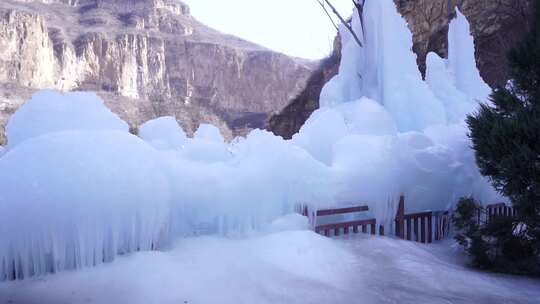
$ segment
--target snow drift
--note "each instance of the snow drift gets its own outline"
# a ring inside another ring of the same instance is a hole
[[[367,204],[380,222],[390,224],[399,195],[406,195],[408,211],[451,208],[461,196],[470,195],[487,202],[500,199],[478,171],[466,136],[465,115],[475,110],[480,101],[486,101],[489,90],[478,74],[473,57],[474,45],[465,19],[458,11],[458,18],[450,24],[449,61],[429,53],[426,82],[421,79],[412,50],[411,34],[391,0],[366,2],[364,48],[359,48],[348,32],[342,28],[343,56],[339,73],[325,87],[321,95],[321,109],[315,112],[292,140],[286,141],[265,131],[256,130],[227,144],[216,127],[202,124],[193,137],[189,139],[174,118],[160,118],[142,125],[139,138],[129,134],[127,124],[108,111],[96,95],[89,93],[71,93],[63,95],[48,91],[36,93],[12,118],[7,128],[8,146],[0,161],[0,279],[11,279],[94,265],[112,260],[117,255],[133,251],[160,248],[173,237],[203,234],[240,234],[253,230],[265,230],[272,221],[295,210],[296,204],[305,203],[314,207],[356,203]],[[353,26],[358,34],[362,32],[356,12],[353,16]]]

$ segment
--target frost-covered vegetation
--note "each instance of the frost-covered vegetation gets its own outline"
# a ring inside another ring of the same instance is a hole
[[[280,216],[293,212],[299,203],[321,206],[362,202],[368,204],[379,221],[389,223],[394,214],[395,200],[403,193],[407,198],[409,211],[452,208],[460,196],[470,195],[487,202],[501,199],[478,171],[466,135],[465,114],[475,110],[479,102],[487,100],[489,89],[479,76],[474,60],[474,48],[467,21],[459,12],[450,27],[450,60],[445,60],[432,53],[429,57],[427,81],[423,81],[412,52],[411,34],[391,0],[366,2],[364,48],[359,48],[347,31],[342,31],[343,57],[339,73],[322,91],[322,106],[290,142],[265,131],[256,130],[227,144],[214,126],[202,125],[192,138],[188,138],[173,118],[160,118],[142,125],[139,138],[129,133],[127,124],[107,110],[96,95],[88,93],[58,93],[47,91],[37,93],[13,116],[7,127],[8,147],[0,162],[0,279],[26,278],[33,275],[95,265],[113,260],[116,255],[134,251],[162,248],[178,237],[196,234],[232,235],[261,229]],[[359,21],[354,13],[353,25],[360,34]]]

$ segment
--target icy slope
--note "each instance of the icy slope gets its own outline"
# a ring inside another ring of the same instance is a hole
[[[466,268],[449,255],[454,251],[446,245],[428,246],[392,239],[359,237],[348,240],[330,240],[306,231],[287,231],[249,239],[235,240],[214,237],[190,238],[177,242],[171,251],[139,253],[120,258],[117,262],[78,272],[64,273],[39,279],[0,284],[0,303],[50,304],[63,303],[79,304],[88,303],[161,303],[247,303],[413,303],[417,304],[446,303],[466,303],[485,304],[498,303],[519,304],[536,303],[540,296],[540,281],[499,275],[475,272]]]

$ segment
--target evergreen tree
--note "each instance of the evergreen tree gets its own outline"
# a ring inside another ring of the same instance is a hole
[[[481,173],[489,178],[496,189],[509,198],[518,212],[518,216],[509,224],[492,227],[485,234],[495,235],[501,242],[498,249],[503,255],[523,258],[529,260],[538,269],[540,250],[540,0],[532,0],[533,14],[531,21],[531,29],[524,41],[511,50],[509,57],[511,82],[506,87],[496,89],[491,97],[492,105],[483,104],[477,113],[467,118],[476,159]]]

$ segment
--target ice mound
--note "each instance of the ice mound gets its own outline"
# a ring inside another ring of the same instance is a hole
[[[10,119],[6,127],[6,132],[8,136],[8,147],[13,147],[25,140],[53,132],[73,130],[110,130],[129,131],[129,126],[116,115],[103,106],[103,102],[95,93],[81,92],[59,93],[54,91],[44,90],[36,93],[22,106],[17,111]]]
[[[255,130],[244,139],[235,141],[228,146],[230,155],[228,159],[220,161],[206,161],[196,160],[181,153],[171,153],[161,156],[161,162],[170,179],[174,202],[178,204],[176,209],[182,221],[174,224],[181,235],[189,234],[201,226],[205,233],[239,233],[261,228],[266,224],[283,215],[294,212],[296,204],[303,202],[316,202],[323,197],[328,198],[328,168],[316,160],[307,152],[265,131]]]
[[[303,216],[298,213],[292,213],[276,219],[269,224],[266,228],[266,232],[272,233],[289,231],[308,230],[309,228],[309,222],[307,217]]]
[[[170,215],[168,182],[155,160],[155,150],[138,138],[126,132],[118,131],[63,131],[32,138],[22,142],[0,159],[0,213],[2,217],[0,224],[0,279],[26,278],[30,276],[70,269],[92,266],[113,260],[116,255],[133,251],[157,248],[168,240],[169,234],[168,228]]]
[[[212,125],[206,124],[201,124],[194,134],[194,139],[203,140],[211,142],[220,143],[224,143],[225,141],[218,128]]]
[[[231,159],[231,154],[225,142],[224,138],[217,127],[207,124],[201,124],[194,134],[193,139],[188,141],[183,152],[183,156],[188,159],[195,160],[201,162],[223,162]]]
[[[188,139],[186,134],[180,126],[174,117],[161,117],[143,124],[139,129],[139,136],[158,150],[181,150],[185,145]]]

